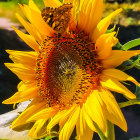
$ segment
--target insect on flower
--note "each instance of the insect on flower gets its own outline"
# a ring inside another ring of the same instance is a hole
[[[70,21],[71,15],[72,4],[63,4],[63,5],[57,8],[53,8],[47,7],[42,10],[41,14],[45,22],[50,26],[56,31],[60,34],[63,34],[66,30],[68,27]]]

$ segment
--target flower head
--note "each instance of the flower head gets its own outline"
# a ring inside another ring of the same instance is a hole
[[[29,34],[25,34],[16,28],[13,27],[16,32],[33,50],[28,52],[24,51],[19,51],[7,50],[14,63],[6,63],[6,66],[18,76],[21,80],[18,86],[18,92],[8,99],[2,102],[6,104],[14,104],[32,99],[30,104],[26,110],[12,123],[12,128],[31,122],[35,122],[29,133],[30,136],[34,138],[39,138],[52,134],[54,126],[59,125],[59,140],[68,140],[76,126],[77,139],[81,140],[85,138],[91,140],[94,132],[97,132],[95,124],[105,133],[106,131],[106,121],[108,120],[125,131],[127,131],[127,125],[123,115],[111,91],[123,94],[126,98],[133,99],[137,97],[123,85],[120,81],[130,81],[138,85],[137,81],[133,78],[120,70],[115,68],[133,56],[140,53],[140,51],[128,51],[112,50],[112,47],[119,41],[116,37],[116,32],[106,33],[106,31],[110,23],[112,18],[122,11],[122,9],[118,9],[102,20],[103,2],[102,0],[80,0],[80,2],[76,0],[64,0],[62,3],[57,0],[44,0],[46,8],[41,12],[32,0],[30,0],[28,5],[20,6],[28,21],[24,20],[21,16],[17,14],[17,17]]]

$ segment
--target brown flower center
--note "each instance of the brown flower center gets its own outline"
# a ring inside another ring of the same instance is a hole
[[[52,106],[59,106],[60,108],[64,108],[68,107],[74,103],[79,104],[83,103],[86,99],[86,97],[90,94],[92,90],[97,88],[99,84],[99,77],[102,70],[103,69],[97,57],[94,44],[89,41],[88,37],[85,33],[81,32],[71,32],[68,34],[64,34],[63,36],[59,37],[56,35],[52,37],[46,37],[46,38],[42,43],[39,53],[37,61],[37,78],[38,84],[40,91],[40,95],[44,97],[43,98],[47,99],[49,105]]]

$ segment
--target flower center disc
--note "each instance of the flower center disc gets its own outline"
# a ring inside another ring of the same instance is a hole
[[[60,108],[67,107],[68,107],[74,103],[75,103],[79,104],[84,102],[86,98],[91,92],[93,89],[97,88],[99,81],[99,76],[101,72],[102,68],[99,62],[96,58],[97,58],[97,53],[96,55],[94,44],[90,42],[87,35],[82,32],[78,33],[74,32],[69,33],[71,34],[66,34],[60,37],[56,36],[52,37],[46,37],[46,38],[42,43],[39,53],[37,61],[37,78],[38,84],[40,91],[40,95],[47,99],[50,106],[54,106],[58,105]]]

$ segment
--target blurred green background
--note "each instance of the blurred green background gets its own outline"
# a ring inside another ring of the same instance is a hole
[[[140,0],[104,0],[106,4],[105,5],[104,16],[108,15],[110,13],[116,9],[121,7],[122,8],[125,10],[119,15],[122,15],[118,17],[114,23],[118,23],[119,21],[119,24],[127,26],[130,25],[136,25],[140,24]],[[0,3],[0,17],[4,17],[3,16],[8,18],[12,20],[10,21],[17,22],[18,22],[16,18],[15,17],[15,13],[17,12],[21,14],[22,14],[19,8],[18,3],[23,4],[27,4],[28,2],[28,0],[1,0]],[[34,0],[35,2],[39,7],[39,8],[43,8],[44,7],[43,2],[42,0]]]
[[[11,28],[10,25],[14,23],[16,27],[21,29],[24,33],[25,32],[24,28],[22,26],[18,21],[15,16],[15,13],[18,13],[23,16],[23,15],[18,5],[18,3],[24,4],[28,4],[28,0],[0,0],[0,97],[0,103],[4,100],[12,95],[16,92],[17,88],[17,84],[19,83],[19,79],[9,70],[4,66],[5,61],[6,62],[12,62],[9,58],[7,53],[5,51],[6,49],[19,50],[31,50],[16,34]],[[136,38],[140,38],[140,0],[104,0],[105,2],[105,6],[103,14],[103,18],[109,14],[120,7],[123,8],[123,12],[113,19],[110,28],[116,23],[117,27],[116,29],[119,27],[118,39],[119,38],[121,44],[123,44],[127,42]],[[122,109],[128,124],[128,132],[126,133],[117,127],[115,128],[116,132],[116,140],[130,140],[131,138],[140,136],[140,106],[137,105],[128,107]],[[136,78],[139,83],[140,81],[140,73],[137,69],[133,68],[134,69],[126,71],[126,72]],[[12,105],[4,105],[0,104],[0,114],[2,114],[8,111],[12,110]],[[41,10],[44,6],[42,0],[34,0],[35,2],[39,7]],[[124,101],[123,97],[119,95],[118,100],[119,101]],[[130,90],[135,91],[135,87],[133,85]],[[98,137],[95,133],[95,140],[98,140]],[[140,46],[136,48],[140,50]]]

